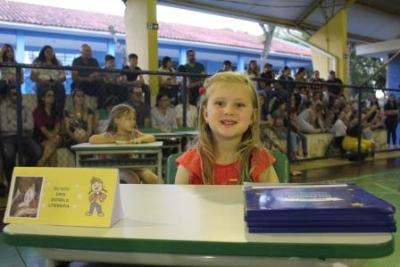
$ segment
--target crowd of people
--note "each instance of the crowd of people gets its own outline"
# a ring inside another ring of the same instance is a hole
[[[42,48],[33,63],[36,67],[31,70],[30,78],[35,84],[37,105],[32,114],[26,106],[22,106],[23,136],[24,156],[18,163],[27,166],[57,166],[57,149],[88,141],[91,135],[107,132],[112,108],[122,103],[134,109],[137,128],[157,128],[163,131],[170,131],[183,126],[183,101],[187,104],[186,127],[197,127],[200,118],[198,110],[201,89],[205,78],[190,75],[186,81],[187,99],[182,99],[182,79],[172,75],[159,75],[159,88],[154,107],[150,106],[151,98],[150,89],[142,75],[134,71],[141,71],[137,54],[129,54],[128,63],[121,72],[116,71],[115,56],[106,55],[104,69],[112,72],[99,71],[100,67],[97,59],[93,57],[91,47],[87,44],[82,44],[79,57],[73,60],[72,67],[82,67],[72,71],[71,97],[66,97],[64,83],[66,76],[64,69],[44,69],[37,67],[61,66],[53,48],[47,45]],[[345,97],[341,81],[334,71],[330,71],[326,80],[320,78],[319,71],[315,70],[310,78],[306,78],[306,68],[300,67],[292,78],[292,69],[285,65],[280,75],[276,75],[271,64],[266,63],[261,72],[256,60],[250,60],[245,72],[251,79],[258,96],[260,111],[261,137],[265,144],[274,146],[290,155],[293,160],[308,156],[305,134],[330,132],[335,136],[332,148],[341,153],[357,151],[357,135],[362,134],[361,150],[366,153],[373,153],[374,147],[372,133],[375,129],[386,128],[388,133],[388,144],[397,145],[396,131],[398,118],[398,108],[394,97],[390,96],[384,107],[380,106],[376,98],[367,99],[360,108],[355,102]],[[3,66],[1,70],[0,93],[0,116],[1,162],[6,178],[10,180],[12,169],[16,165],[17,137],[17,92],[15,86],[17,78],[23,82],[23,72],[17,73],[16,68]],[[159,71],[168,74],[176,71],[194,74],[206,74],[204,65],[196,61],[196,54],[194,50],[187,50],[187,64],[179,66],[175,71],[171,57],[163,57]],[[13,47],[7,44],[2,47],[0,57],[1,63],[16,63]],[[219,72],[230,72],[234,71],[231,61],[225,60]],[[290,153],[280,140],[286,140],[290,125]],[[358,110],[362,113],[362,124],[358,123]]]

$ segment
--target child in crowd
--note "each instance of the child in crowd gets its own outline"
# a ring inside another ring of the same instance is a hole
[[[105,144],[109,143],[128,144],[150,143],[155,141],[154,135],[144,134],[137,130],[136,123],[136,115],[135,110],[128,105],[124,104],[119,104],[112,109],[110,115],[110,121],[105,133],[103,133],[94,135],[90,137],[89,142],[92,144]],[[130,183],[138,183],[142,182],[147,183],[158,183],[158,177],[153,172],[148,169],[122,169],[120,172],[120,179],[125,182]]]
[[[206,80],[205,84],[201,91],[202,95],[199,114],[199,138],[195,147],[190,149],[177,159],[178,167],[175,182],[179,184],[241,184],[246,181],[253,182],[266,182],[275,183],[279,181],[272,165],[275,160],[260,143],[259,133],[260,115],[257,94],[253,83],[247,76],[232,72],[220,72]]]

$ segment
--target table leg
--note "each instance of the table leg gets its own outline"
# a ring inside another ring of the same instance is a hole
[[[163,179],[162,178],[162,150],[160,149],[157,154],[158,161],[157,168],[159,183],[162,183]]]

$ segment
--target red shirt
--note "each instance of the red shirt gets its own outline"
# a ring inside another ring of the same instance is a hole
[[[178,158],[177,157],[176,163],[184,167],[190,172],[189,179],[189,184],[203,184],[201,164],[201,157],[197,149],[193,148],[186,152]],[[214,180],[213,184],[222,185],[235,184],[240,184],[240,160],[230,164],[224,165],[218,164],[214,164]],[[271,155],[264,149],[261,148],[256,150],[253,154],[251,158],[251,169],[254,169],[251,173],[251,178],[253,182],[259,182],[259,177],[262,172],[274,164],[275,158]]]

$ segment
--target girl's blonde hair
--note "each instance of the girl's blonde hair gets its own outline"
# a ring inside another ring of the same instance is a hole
[[[110,120],[108,125],[106,129],[107,132],[116,133],[117,131],[117,126],[115,122],[115,120],[132,113],[134,117],[136,117],[136,113],[134,109],[130,106],[126,104],[120,104],[115,106],[111,109],[110,116]]]
[[[243,135],[236,154],[236,158],[240,160],[240,165],[236,167],[240,168],[240,174],[241,184],[245,181],[251,181],[251,174],[252,170],[250,164],[251,156],[254,150],[261,147],[259,123],[260,123],[259,104],[256,90],[253,83],[250,78],[246,75],[234,72],[221,72],[212,76],[205,81],[204,86],[206,89],[200,100],[199,121],[199,138],[197,144],[197,148],[201,156],[201,162],[203,181],[204,184],[213,184],[213,175],[215,159],[215,145],[211,129],[205,120],[203,113],[206,108],[208,100],[213,91],[217,89],[216,84],[221,83],[234,83],[242,85],[241,88],[250,92],[253,109],[252,122]]]

